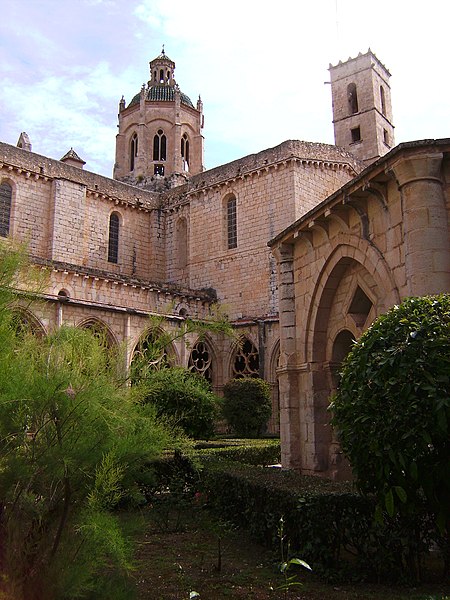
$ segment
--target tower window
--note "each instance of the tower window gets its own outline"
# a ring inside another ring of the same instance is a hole
[[[162,68],[160,71],[160,83],[164,83],[164,72]]]
[[[109,226],[108,253],[108,262],[118,264],[119,237],[119,228],[120,224],[119,220],[119,216],[117,213],[113,213],[110,215]]]
[[[159,164],[155,164],[157,165],[154,165],[154,174],[164,176],[164,165]]]
[[[352,143],[359,142],[357,141],[361,141],[361,135],[360,128],[358,125],[358,127],[351,129],[351,133]]]
[[[185,133],[182,138],[181,141],[181,154],[183,161],[183,170],[187,172],[189,171],[189,140],[187,134]]]
[[[12,189],[10,185],[5,182],[0,185],[0,236],[5,237],[9,236],[10,224],[11,207],[12,199]]]
[[[386,115],[386,111],[385,94],[383,86],[380,86],[380,93],[381,107],[381,111],[383,115]]]
[[[133,171],[135,166],[135,158],[137,157],[138,149],[138,138],[136,133],[132,136],[130,144],[130,171]]]
[[[348,106],[349,114],[355,114],[359,111],[357,91],[355,83],[350,83],[347,88],[347,92]]]
[[[384,143],[388,146],[390,146],[389,141],[389,135],[387,130],[385,129],[383,129],[383,135]]]
[[[154,137],[153,144],[153,161],[165,161],[167,153],[167,139],[162,129],[160,129]]]
[[[233,249],[237,247],[237,212],[236,199],[234,196],[228,199],[226,207],[227,211],[227,243],[228,249]]]

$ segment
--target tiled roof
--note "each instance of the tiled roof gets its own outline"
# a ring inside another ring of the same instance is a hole
[[[146,99],[152,101],[174,101],[175,92],[173,86],[163,85],[159,85],[157,86],[151,86],[146,92]],[[181,102],[186,105],[194,108],[193,104],[189,97],[185,94],[181,92]],[[139,103],[140,99],[140,94],[136,94],[131,101],[128,106],[131,106]]]
[[[84,160],[80,158],[78,154],[72,149],[74,148],[70,148],[70,150],[59,160],[63,161],[68,159],[72,159],[80,162],[81,163],[86,164]]]

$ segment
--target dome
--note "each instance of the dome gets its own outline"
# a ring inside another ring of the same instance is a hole
[[[172,86],[162,85],[158,85],[149,87],[145,92],[145,99],[149,101],[174,101],[175,95],[175,91]],[[185,93],[180,92],[181,98],[181,103],[193,108],[195,107],[189,97]],[[133,97],[128,106],[137,105],[140,101],[140,92]]]

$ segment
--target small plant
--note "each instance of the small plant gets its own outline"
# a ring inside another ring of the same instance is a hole
[[[311,571],[311,567],[304,561],[295,557],[289,558],[290,552],[290,545],[285,534],[284,527],[284,518],[281,516],[277,530],[277,536],[279,540],[281,561],[279,564],[279,570],[284,579],[283,583],[275,589],[283,591],[286,599],[289,591],[293,587],[302,585],[302,583],[297,580],[297,574],[289,575],[289,571],[293,565],[301,566]]]

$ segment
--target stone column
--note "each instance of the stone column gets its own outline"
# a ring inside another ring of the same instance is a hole
[[[296,367],[296,328],[294,278],[293,263],[294,245],[284,243],[272,250],[278,262],[279,288],[280,349],[279,366],[277,370],[279,383],[280,421],[280,433],[282,460],[283,467],[288,468],[301,469],[301,447],[299,409],[298,378]]]
[[[436,152],[430,152],[399,159],[392,167],[401,194],[405,245],[405,264],[408,296],[419,296],[450,291],[450,252],[449,227],[442,182],[441,169],[443,154]]]

